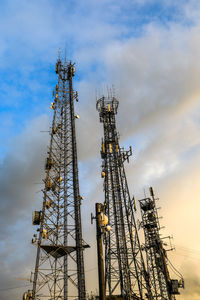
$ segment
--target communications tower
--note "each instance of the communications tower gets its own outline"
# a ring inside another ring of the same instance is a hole
[[[167,253],[165,249],[163,240],[160,235],[160,229],[161,229],[155,200],[159,200],[155,198],[154,191],[152,187],[150,187],[150,197],[140,200],[139,199],[141,213],[142,217],[142,222],[141,224],[144,231],[145,241],[145,249],[146,253],[147,265],[148,272],[150,276],[151,287],[153,296],[153,299],[166,300],[175,300],[175,295],[179,295],[179,288],[184,288],[184,281],[182,275],[173,267],[180,279],[179,281],[175,279],[171,279],[168,268],[168,263],[170,263],[167,257]]]
[[[53,111],[53,121],[50,130],[50,144],[45,167],[46,175],[44,180],[43,199],[43,203],[42,210],[33,212],[33,224],[39,227],[31,242],[37,245],[37,252],[33,282],[33,289],[24,293],[24,299],[64,300],[73,299],[86,300],[85,279],[83,249],[90,246],[85,244],[82,237],[81,212],[80,206],[82,198],[79,191],[78,169],[75,120],[80,117],[74,113],[74,100],[78,100],[77,92],[74,92],[72,82],[75,71],[75,67],[71,62],[63,61],[59,58],[56,64],[56,74],[58,74],[58,81],[53,93],[54,101],[50,104]]]
[[[132,153],[132,149],[125,151],[119,144],[119,135],[117,131],[115,117],[117,113],[118,105],[118,101],[112,94],[107,97],[102,97],[97,101],[96,106],[100,116],[100,120],[103,124],[104,132],[104,137],[102,141],[101,151],[102,163],[102,176],[104,180],[105,201],[104,202],[104,212],[108,219],[111,229],[106,234],[104,239],[105,245],[105,278],[106,294],[109,296],[116,295],[127,300],[134,299],[152,299],[148,274],[145,269],[134,213],[134,201],[130,197],[125,171],[124,166],[125,160],[129,161],[129,157]]]

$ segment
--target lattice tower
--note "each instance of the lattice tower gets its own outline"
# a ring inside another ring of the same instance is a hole
[[[179,294],[178,288],[184,288],[184,282],[182,276],[180,276],[181,279],[178,283],[178,280],[172,280],[169,273],[168,266],[167,261],[168,263],[167,253],[163,245],[163,239],[161,239],[160,232],[161,229],[159,219],[158,213],[155,200],[154,193],[152,186],[150,189],[151,197],[146,198],[139,201],[142,218],[142,222],[141,224],[144,231],[145,241],[145,245],[147,265],[147,269],[150,276],[150,280],[153,298],[153,299],[166,300],[175,300],[175,295]]]
[[[104,179],[105,203],[105,213],[108,217],[111,228],[110,232],[106,234],[105,241],[105,272],[106,294],[111,296],[117,294],[126,299],[151,299],[151,292],[147,273],[145,267],[140,244],[138,234],[134,213],[134,204],[130,197],[125,171],[124,167],[124,163],[132,153],[132,150],[126,151],[119,146],[119,135],[117,131],[115,117],[118,107],[118,101],[114,96],[110,95],[109,96],[100,98],[97,102],[97,109],[99,112],[100,120],[103,124],[104,132],[104,137],[102,141],[101,153],[102,161],[102,176]]]
[[[75,71],[74,65],[70,62],[58,60],[56,66],[56,72],[58,75],[58,81],[54,93],[54,101],[50,104],[54,112],[52,126],[50,130],[51,139],[45,168],[46,172],[46,176],[44,180],[43,199],[43,206],[41,211],[34,212],[33,219],[33,225],[39,225],[37,236],[35,234],[32,242],[37,245],[37,252],[33,284],[32,299],[64,300],[71,299],[78,299],[82,300],[86,299],[85,280],[83,250],[87,247],[82,238],[81,211],[80,207],[82,198],[79,192],[79,187],[75,120],[80,117],[74,114],[74,100],[78,100],[77,92],[73,91],[72,81]]]

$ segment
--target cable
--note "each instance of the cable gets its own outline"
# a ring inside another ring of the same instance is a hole
[[[175,245],[177,246],[174,247],[178,248],[183,251],[190,252],[196,255],[200,255],[200,250],[192,249],[187,247]]]
[[[7,288],[3,288],[1,289],[0,287],[0,291],[5,291],[15,289],[26,287],[28,287],[32,285],[33,284],[28,284],[28,285],[13,287]],[[89,269],[85,271],[86,273],[92,271],[97,270],[97,267],[94,268],[90,269]]]
[[[195,257],[191,255],[178,253],[174,253],[174,255],[181,256],[185,257],[189,259],[193,259],[197,261],[199,261],[200,259],[199,257]]]
[[[95,270],[97,270],[97,267],[94,268],[90,269],[89,269],[85,271],[85,273]]]
[[[200,252],[197,250],[192,249],[183,247],[181,246],[176,246],[176,250],[177,250],[174,254],[179,256],[183,256],[189,258],[187,259],[192,259],[199,260]]]
[[[176,272],[177,272],[176,275],[182,279],[183,279],[183,277],[181,273],[173,266],[169,259],[167,259],[168,262],[173,269],[175,273]]]
[[[29,287],[31,284],[27,285],[15,287],[5,288],[0,289],[0,291],[5,291],[15,289],[26,287]]]
[[[171,266],[169,266],[169,268],[175,275],[179,277],[179,275],[175,272]]]

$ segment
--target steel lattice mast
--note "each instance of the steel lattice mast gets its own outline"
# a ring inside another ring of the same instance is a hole
[[[59,58],[56,65],[56,72],[58,75],[58,82],[55,89],[54,94],[55,99],[51,106],[54,111],[51,133],[50,145],[45,167],[46,171],[45,184],[43,192],[43,206],[42,211],[33,213],[33,225],[40,225],[38,232],[38,236],[34,234],[33,243],[37,243],[37,252],[33,284],[32,298],[26,299],[49,299],[54,300],[61,299],[66,300],[70,298],[83,300],[86,299],[85,280],[83,249],[89,246],[84,244],[82,237],[81,212],[80,207],[82,198],[79,192],[78,165],[77,158],[77,151],[75,125],[75,119],[80,117],[74,114],[74,99],[78,101],[77,92],[73,91],[72,81],[75,71],[74,65],[70,62],[62,62]]]
[[[139,200],[141,213],[142,217],[142,221],[141,225],[144,231],[145,241],[145,249],[146,253],[147,267],[150,278],[152,289],[153,299],[166,300],[175,300],[175,295],[179,293],[178,289],[184,287],[184,282],[182,276],[178,276],[182,279],[180,281],[176,280],[170,278],[167,262],[168,261],[166,251],[163,246],[163,241],[160,236],[160,228],[161,230],[156,204],[155,198],[153,189],[154,188],[150,187],[150,193],[151,197]]]
[[[147,272],[146,272],[138,235],[134,214],[134,204],[130,197],[124,166],[124,161],[129,159],[132,151],[125,151],[119,145],[119,136],[116,127],[115,117],[118,107],[118,100],[111,95],[109,96],[100,98],[97,102],[97,109],[99,112],[100,120],[103,124],[104,132],[104,138],[102,142],[101,154],[102,158],[102,177],[104,177],[105,205],[105,213],[108,217],[111,228],[110,232],[106,234],[105,241],[105,275],[106,291],[107,295],[120,295],[126,299],[152,299]]]

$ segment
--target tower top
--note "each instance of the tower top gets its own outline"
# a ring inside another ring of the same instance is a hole
[[[106,113],[112,113],[117,114],[117,113],[119,102],[116,97],[108,95],[107,97],[103,96],[97,100],[96,105],[97,112],[98,110],[100,114],[100,117],[104,115]]]

